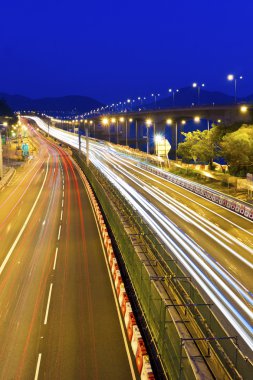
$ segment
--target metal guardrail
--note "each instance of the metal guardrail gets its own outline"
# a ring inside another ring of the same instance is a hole
[[[190,191],[206,199],[240,215],[250,220],[253,220],[253,206],[251,206],[245,202],[240,201],[232,197],[227,196],[220,192],[212,189],[206,186],[199,184],[176,175],[165,171],[154,166],[143,163],[138,163],[137,166],[145,169],[150,172],[159,176],[169,181]]]

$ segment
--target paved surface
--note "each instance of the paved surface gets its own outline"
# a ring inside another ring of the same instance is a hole
[[[68,157],[64,152],[42,142],[39,154],[35,159],[18,169],[8,186],[0,192],[0,374],[0,379],[128,379],[135,378],[135,366],[131,373],[132,358],[130,353],[130,365],[120,325],[97,228],[89,201],[81,180]]]

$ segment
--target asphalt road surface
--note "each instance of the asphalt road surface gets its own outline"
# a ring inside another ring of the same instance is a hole
[[[221,323],[230,335],[238,337],[239,345],[245,355],[253,359],[253,341],[252,337],[253,303],[252,271],[253,267],[253,222],[246,219],[228,210],[155,175],[140,167],[138,158],[132,156],[132,152],[127,149],[118,151],[115,145],[90,139],[89,148],[89,156],[91,161],[121,193],[129,204],[136,209],[143,219],[159,237],[172,255],[199,289],[207,302],[214,304],[212,308]],[[50,134],[69,145],[78,148],[78,136],[50,126]],[[34,119],[42,130],[47,131],[49,127],[40,119],[35,117]],[[82,151],[86,154],[86,142],[83,138],[82,145]]]
[[[0,192],[0,375],[0,379],[137,379],[135,365],[128,345],[125,341],[108,273],[98,230],[85,188],[76,170],[67,154],[61,149],[41,140],[39,155],[19,169],[8,186]]]

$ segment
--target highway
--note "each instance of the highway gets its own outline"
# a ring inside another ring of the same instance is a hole
[[[0,192],[0,364],[0,379],[138,379],[134,361],[125,336],[107,268],[99,232],[91,205],[82,180],[67,153],[62,149],[40,137],[36,137],[40,146],[38,155],[18,170],[8,186]]]
[[[155,232],[199,288],[207,301],[216,305],[213,309],[224,326],[230,334],[239,336],[240,347],[251,359],[253,350],[252,328],[253,312],[252,314],[253,298],[252,271],[253,267],[253,223],[240,216],[163,179],[139,167],[137,160],[125,151],[125,153],[120,152],[109,145],[90,140],[90,161],[116,186],[126,199],[139,213]],[[50,134],[72,146],[78,148],[78,136],[61,131],[50,127]],[[47,127],[40,119],[35,119],[41,129],[47,131]],[[85,152],[85,139],[81,144]]]

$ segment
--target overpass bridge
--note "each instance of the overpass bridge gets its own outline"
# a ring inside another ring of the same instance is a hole
[[[192,124],[191,129],[196,125],[196,129],[209,129],[212,123],[218,124],[221,123],[228,126],[235,123],[248,124],[253,122],[253,104],[236,104],[232,105],[215,105],[195,106],[183,108],[178,108],[150,109],[138,111],[130,111],[118,113],[110,113],[95,115],[89,115],[89,119],[84,121],[88,126],[90,122],[90,135],[92,136],[124,145],[129,145],[137,148],[146,143],[148,134],[151,144],[156,132],[165,135],[169,134],[172,147],[172,151],[175,150],[180,140],[181,133],[187,125]]]
[[[213,123],[228,126],[235,123],[248,124],[253,124],[253,104],[235,104],[233,105],[210,105],[194,106],[182,108],[178,107],[174,108],[160,108],[141,110],[126,110],[120,113],[110,112],[104,114],[91,112],[84,115],[86,117],[81,120],[76,117],[75,120],[70,121],[55,119],[51,119],[53,125],[65,129],[84,132],[85,128],[91,137],[100,139],[123,145],[128,145],[145,151],[148,145],[154,145],[154,136],[157,134],[165,135],[172,145],[171,153],[174,157],[179,142],[181,141],[181,132],[184,131],[198,129],[209,129]]]

